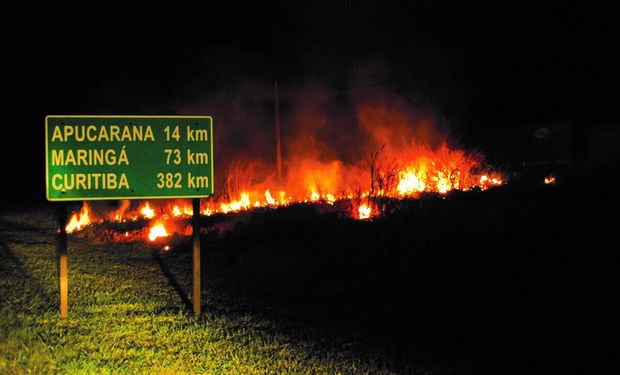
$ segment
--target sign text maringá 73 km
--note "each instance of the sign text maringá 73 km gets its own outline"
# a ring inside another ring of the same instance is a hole
[[[213,195],[213,125],[211,116],[46,116],[46,173],[47,199],[53,201],[119,199],[172,198],[198,198]]]

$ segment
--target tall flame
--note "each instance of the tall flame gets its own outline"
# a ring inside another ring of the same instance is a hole
[[[268,205],[275,205],[276,203],[275,199],[272,196],[269,189],[268,188],[265,192],[265,199]]]

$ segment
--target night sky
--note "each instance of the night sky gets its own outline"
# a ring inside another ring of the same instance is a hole
[[[280,6],[238,3],[215,7],[211,1],[185,7],[152,5],[128,7],[107,2],[81,7],[54,3],[43,5],[24,5],[3,15],[4,109],[3,140],[4,182],[18,202],[39,204],[45,200],[44,165],[44,116],[50,114],[175,114],[194,108],[191,104],[214,92],[234,92],[236,87],[253,84],[268,88],[277,80],[285,92],[311,83],[322,85],[336,92],[379,88],[390,90],[421,105],[431,107],[454,125],[454,133],[466,144],[506,159],[500,135],[510,134],[523,123],[543,121],[618,122],[620,116],[618,30],[610,2],[594,4],[585,9],[556,5],[515,3],[495,7],[445,4],[400,6],[383,2],[371,6],[349,1],[337,6],[312,2],[302,5],[292,1]],[[216,132],[227,123],[215,117]],[[249,131],[270,131],[248,126]],[[265,112],[273,105],[265,101]],[[283,111],[288,103],[284,96]]]

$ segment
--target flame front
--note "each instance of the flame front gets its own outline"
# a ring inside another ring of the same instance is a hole
[[[395,199],[416,198],[423,193],[434,193],[443,195],[453,190],[469,190],[475,187],[484,190],[503,184],[504,180],[501,174],[482,169],[476,156],[460,150],[453,150],[444,145],[435,150],[425,147],[413,147],[392,155],[394,163],[388,165],[377,163],[369,172],[357,169],[356,175],[340,162],[325,163],[304,161],[292,172],[287,181],[276,185],[267,183],[252,184],[250,180],[229,176],[230,180],[244,181],[218,199],[211,198],[202,201],[201,214],[208,216],[219,213],[224,214],[264,207],[285,206],[294,203],[321,203],[335,205],[339,201],[350,201],[350,216],[355,219],[366,220],[382,215],[376,200],[386,198]],[[190,218],[192,214],[192,206],[185,201],[178,200],[169,203],[167,207],[153,206],[146,200],[133,212],[124,208],[110,213],[108,217],[114,222],[137,221],[140,217],[154,222],[147,236],[150,241],[170,235],[170,230],[176,231],[176,225],[167,225],[169,220]],[[69,233],[80,229],[92,222],[90,206],[84,204],[80,213],[73,215],[67,229]],[[552,175],[545,178],[545,185],[556,182]],[[245,173],[238,167],[230,173]],[[364,181],[369,189],[359,188]]]
[[[392,202],[405,199],[417,199],[426,194],[448,195],[451,191],[485,190],[504,184],[506,180],[504,175],[487,167],[481,154],[449,146],[449,140],[439,128],[433,116],[407,107],[404,102],[394,98],[379,98],[373,101],[356,104],[353,136],[340,137],[326,131],[330,118],[312,110],[300,114],[300,126],[294,140],[289,139],[289,149],[296,151],[285,160],[284,168],[277,176],[268,174],[274,170],[254,155],[240,155],[249,162],[234,161],[230,164],[218,196],[202,200],[200,211],[201,215],[227,214],[260,208],[274,208],[291,204],[315,204],[319,206],[330,205],[341,214],[353,219],[366,220],[385,215]],[[128,199],[119,209],[107,215],[108,220],[120,223],[149,221],[148,236],[142,231],[141,236],[153,241],[174,232],[183,233],[183,227],[175,221],[188,219],[193,213],[192,205],[183,200],[174,200],[164,204],[145,201],[132,210]],[[83,215],[74,215],[68,227],[69,232],[79,230],[93,220],[85,205]],[[322,109],[324,103],[307,100]],[[553,184],[553,177],[549,176],[544,183]]]

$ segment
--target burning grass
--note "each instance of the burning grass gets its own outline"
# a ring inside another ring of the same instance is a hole
[[[317,87],[292,100],[298,103],[287,117],[291,124],[291,133],[283,138],[283,147],[292,151],[283,157],[283,167],[276,177],[274,168],[267,161],[271,147],[256,138],[239,143],[249,132],[234,132],[230,138],[225,137],[231,128],[222,129],[223,139],[219,150],[236,149],[228,141],[253,146],[222,158],[221,171],[216,171],[221,185],[216,186],[217,196],[202,200],[201,215],[208,216],[233,213],[261,208],[273,208],[303,203],[324,204],[346,208],[341,214],[357,220],[371,220],[386,214],[384,201],[416,199],[425,194],[444,195],[454,191],[485,190],[506,183],[506,176],[485,164],[483,154],[464,149],[447,136],[448,132],[443,120],[434,112],[418,108],[390,91],[377,93],[368,98],[352,96],[349,104],[332,111],[327,111],[336,100]],[[116,211],[95,213],[87,206],[73,216],[68,231],[79,231],[91,223],[147,220],[149,229],[142,239],[151,241],[171,233],[185,234],[185,227],[171,227],[170,221],[191,216],[192,208],[188,201],[150,202],[139,202],[139,206],[132,208],[127,200]]]
[[[354,168],[337,161],[324,163],[311,159],[298,160],[291,170],[285,183],[278,183],[269,178],[259,184],[254,182],[255,163],[246,164],[233,163],[225,182],[225,191],[217,198],[203,199],[200,214],[204,216],[233,213],[260,208],[273,208],[302,203],[323,203],[338,207],[346,207],[340,214],[359,220],[369,220],[386,214],[385,200],[416,199],[422,194],[446,195],[452,191],[484,190],[504,184],[506,177],[483,166],[482,155],[449,148],[444,144],[437,149],[421,146],[411,146],[395,151],[388,152],[384,147],[371,155],[367,169]],[[86,202],[80,211],[73,213],[67,226],[67,233],[83,230],[88,225],[106,221],[114,223],[140,222],[149,227],[145,233],[116,233],[108,237],[124,242],[141,239],[152,241],[172,234],[191,235],[188,224],[179,225],[179,219],[186,220],[192,216],[193,211],[189,201],[178,200],[163,202],[143,202],[130,210],[130,203],[123,203],[117,210],[96,214]]]

